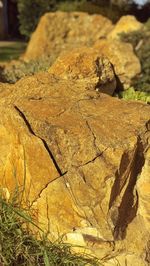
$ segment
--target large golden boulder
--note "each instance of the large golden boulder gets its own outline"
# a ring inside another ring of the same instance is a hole
[[[83,246],[89,254],[93,254],[100,258],[105,266],[119,264],[123,265],[149,265],[149,243],[150,239],[149,232],[149,179],[150,167],[149,163],[150,137],[149,127],[150,115],[150,106],[142,103],[119,100],[95,90],[94,83],[89,86],[81,79],[76,80],[60,78],[56,73],[42,73],[31,77],[22,79],[14,85],[0,85],[0,145],[1,149],[0,156],[0,184],[2,189],[7,192],[7,197],[17,190],[19,199],[34,209],[37,225],[49,234],[50,240],[55,240],[63,233],[65,241]]]

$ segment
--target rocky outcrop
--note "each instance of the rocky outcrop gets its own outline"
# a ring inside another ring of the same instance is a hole
[[[149,216],[148,212],[149,200],[149,152],[150,146],[149,142],[150,134],[149,130],[150,106],[141,103],[122,101],[99,92],[95,90],[95,81],[88,85],[82,71],[81,80],[71,78],[78,72],[74,70],[68,79],[68,63],[66,62],[67,70],[50,73],[43,73],[21,80],[14,85],[0,85],[0,145],[1,149],[0,158],[1,187],[10,194],[17,188],[18,195],[26,204],[34,209],[37,225],[45,231],[49,231],[49,239],[54,240],[64,233],[63,240],[83,246],[91,254],[98,256],[102,261],[104,265],[117,265],[118,261],[122,265],[149,265]]]
[[[141,72],[141,66],[139,60],[135,55],[133,51],[133,48],[131,44],[122,42],[117,40],[108,40],[104,39],[106,40],[101,40],[96,42],[93,49],[97,49],[99,53],[99,55],[107,56],[114,68],[115,73],[117,77],[119,80],[120,86],[122,86],[122,88],[126,89],[130,86],[131,82],[131,81],[135,76]]]
[[[109,33],[107,37],[108,37],[108,39],[112,38],[113,39],[120,39],[120,36],[119,35],[123,33],[129,33],[135,31],[141,30],[143,28],[143,24],[138,21],[137,20],[134,16],[128,15],[124,16],[122,16],[110,33]]]
[[[73,78],[73,79],[84,77],[85,66],[87,68],[85,74],[84,83],[92,78],[92,82],[99,83],[100,90],[108,93],[113,94],[115,87],[115,82],[113,79],[112,71],[107,70],[107,74],[103,73],[103,80],[98,80],[100,68],[103,62],[99,62],[98,57],[104,56],[108,58],[112,65],[117,79],[117,88],[126,89],[130,87],[133,78],[141,72],[141,68],[139,60],[135,55],[131,44],[121,42],[117,36],[122,32],[128,32],[140,29],[144,26],[132,16],[123,16],[116,25],[112,25],[111,21],[100,15],[90,15],[86,13],[78,12],[69,12],[71,13],[57,11],[59,12],[45,14],[41,19],[37,28],[33,34],[29,43],[26,51],[21,61],[16,62],[12,62],[0,68],[0,81],[14,83],[23,76],[30,75],[36,71],[37,73],[41,69],[47,69],[58,59],[56,63],[50,71],[53,72],[57,72],[57,76],[62,76],[66,78]],[[88,67],[88,60],[93,59],[93,63]],[[105,59],[105,69],[107,64],[109,69],[111,69]],[[109,88],[105,86],[106,82],[110,84]],[[87,70],[91,73],[87,77]],[[61,61],[61,67],[58,65]],[[84,64],[84,70],[81,69]],[[77,63],[77,67],[73,65]]]
[[[77,59],[75,54],[71,56],[71,54],[74,49],[86,47],[93,47],[94,50],[97,49],[98,56],[103,55],[109,59],[113,66],[116,75],[123,89],[126,89],[130,86],[132,78],[141,72],[140,63],[134,52],[131,44],[120,42],[119,39],[115,40],[120,32],[127,32],[139,29],[144,25],[139,22],[132,16],[128,16],[122,17],[118,23],[114,26],[108,19],[100,15],[88,15],[87,13],[75,12],[68,13],[59,11],[55,13],[46,13],[41,19],[37,28],[32,36],[24,56],[24,60],[33,60],[45,55],[51,55],[50,65],[54,62],[59,55],[61,56],[58,62],[72,60],[72,65],[69,61],[69,66],[73,65]],[[66,75],[70,78],[72,70],[63,69],[68,66],[66,62],[63,67],[61,62],[61,71],[65,71]],[[91,57],[92,52],[87,49],[87,57]],[[57,64],[57,73],[60,68],[57,63],[54,67],[54,72]],[[75,66],[73,72],[75,76]],[[70,51],[68,55],[65,53]],[[96,54],[96,51],[93,52]],[[69,59],[65,58],[69,57]]]
[[[90,15],[86,13],[80,12],[65,12],[57,11],[59,12],[45,14],[41,19],[37,28],[35,32],[33,33],[25,54],[23,59],[29,60],[38,58],[42,55],[48,55],[55,54],[56,57],[63,51],[69,50],[86,45],[87,46],[91,46],[97,40],[104,37],[111,31],[113,27],[112,22],[108,19],[100,15]]]
[[[59,77],[60,78],[67,80],[73,80],[81,82],[88,85],[89,86],[91,86],[97,90],[108,94],[113,95],[114,92],[116,88],[116,81],[112,65],[111,64],[107,58],[103,57],[100,58],[100,54],[98,50],[92,48],[88,48],[84,48],[76,49],[66,53],[66,54],[59,57],[49,70],[49,74],[50,73]]]

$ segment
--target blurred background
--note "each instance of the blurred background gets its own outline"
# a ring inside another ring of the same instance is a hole
[[[35,29],[41,16],[46,12],[59,10],[66,11],[80,11],[87,12],[91,14],[94,13],[101,14],[111,19],[115,24],[122,15],[131,14],[135,16],[138,20],[142,22],[146,22],[150,16],[150,0],[87,0],[0,0],[0,40],[12,40],[21,39],[28,40],[31,34]]]
[[[54,48],[51,53],[46,50],[44,55],[40,53],[38,58],[34,58],[33,54],[29,60],[25,60],[24,55],[32,42],[31,36],[37,26],[41,16],[48,12],[63,11],[69,12],[74,11],[79,11],[86,12],[90,14],[99,14],[104,16],[111,20],[116,26],[124,15],[133,15],[132,19],[128,19],[124,18],[125,23],[127,23],[128,32],[123,32],[119,37],[121,42],[126,42],[132,45],[134,54],[137,56],[141,66],[141,72],[132,80],[130,89],[128,90],[120,92],[122,85],[118,85],[115,96],[116,95],[123,98],[141,100],[150,103],[150,20],[150,0],[0,0],[0,82],[13,83],[25,76],[32,75],[40,71],[47,71],[58,56],[55,46],[55,42],[60,45],[63,41],[59,35],[59,25],[55,28],[50,21],[50,32],[52,32],[55,37],[52,41],[54,44]],[[41,36],[43,32],[45,32],[47,47],[51,39],[51,35],[45,26],[43,25]],[[142,24],[142,27],[131,32],[133,20],[135,24]],[[42,35],[41,37],[42,43],[38,44],[36,48],[34,42],[33,43],[32,53],[39,47],[43,45]],[[82,25],[80,28],[82,36]],[[56,19],[54,23],[58,23]]]

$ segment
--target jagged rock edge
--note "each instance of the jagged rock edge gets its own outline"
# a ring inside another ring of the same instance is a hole
[[[132,187],[132,195],[131,201],[135,202],[134,201],[134,197],[133,195],[136,194],[136,203],[133,204],[135,205],[130,206],[130,212],[128,213],[127,222],[128,220],[127,224],[124,225],[125,227],[124,231],[122,231],[122,224],[119,225],[119,216],[121,212],[121,211],[121,207],[123,200],[121,201],[118,210],[120,210],[118,213],[118,218],[117,220],[118,226],[116,225],[114,229],[114,239],[116,240],[120,239],[124,239],[126,234],[126,228],[128,227],[128,223],[129,225],[135,217],[137,212],[138,208],[139,197],[138,192],[136,188],[137,179],[140,173],[141,173],[145,163],[145,158],[144,154],[145,150],[144,144],[142,141],[142,140],[141,136],[138,136],[137,139],[137,144],[133,157],[131,164],[134,167],[131,166],[131,176],[126,178],[126,184],[124,184],[125,188],[122,198],[123,199],[124,199],[127,195],[125,194],[127,193],[129,188]],[[113,204],[114,201],[115,203],[115,199],[113,201],[111,204],[111,199],[110,197],[109,210],[112,208]],[[117,184],[117,181],[119,177],[116,176],[112,190],[114,189],[115,184]],[[119,190],[117,195],[116,193],[116,199],[118,197],[121,192],[123,188],[123,186],[120,191]],[[133,212],[134,212],[133,216],[130,222],[130,213]],[[141,163],[137,168],[138,160],[141,160],[142,158],[142,162],[139,163]],[[124,207],[122,207],[123,211],[124,209]],[[134,173],[135,171],[136,173],[136,174]],[[141,150],[142,147],[142,152]],[[124,153],[122,156],[123,157]],[[124,234],[125,232],[125,235],[122,234]],[[141,144],[141,148],[140,146]]]

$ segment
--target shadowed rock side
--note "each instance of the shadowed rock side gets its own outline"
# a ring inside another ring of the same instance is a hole
[[[14,85],[0,85],[0,132],[1,136],[0,141],[1,150],[0,157],[0,168],[1,186],[11,192],[17,187],[26,204],[32,206],[36,212],[36,223],[43,229],[48,232],[51,240],[57,239],[59,235],[65,234],[64,241],[88,247],[87,252],[94,254],[103,260],[104,265],[117,265],[117,261],[122,265],[148,265],[149,255],[149,215],[148,211],[149,203],[149,192],[146,188],[149,183],[149,131],[150,107],[146,104],[122,101],[96,91],[94,82],[89,86],[81,80],[65,79],[49,73],[42,73],[31,77],[22,79]]]

